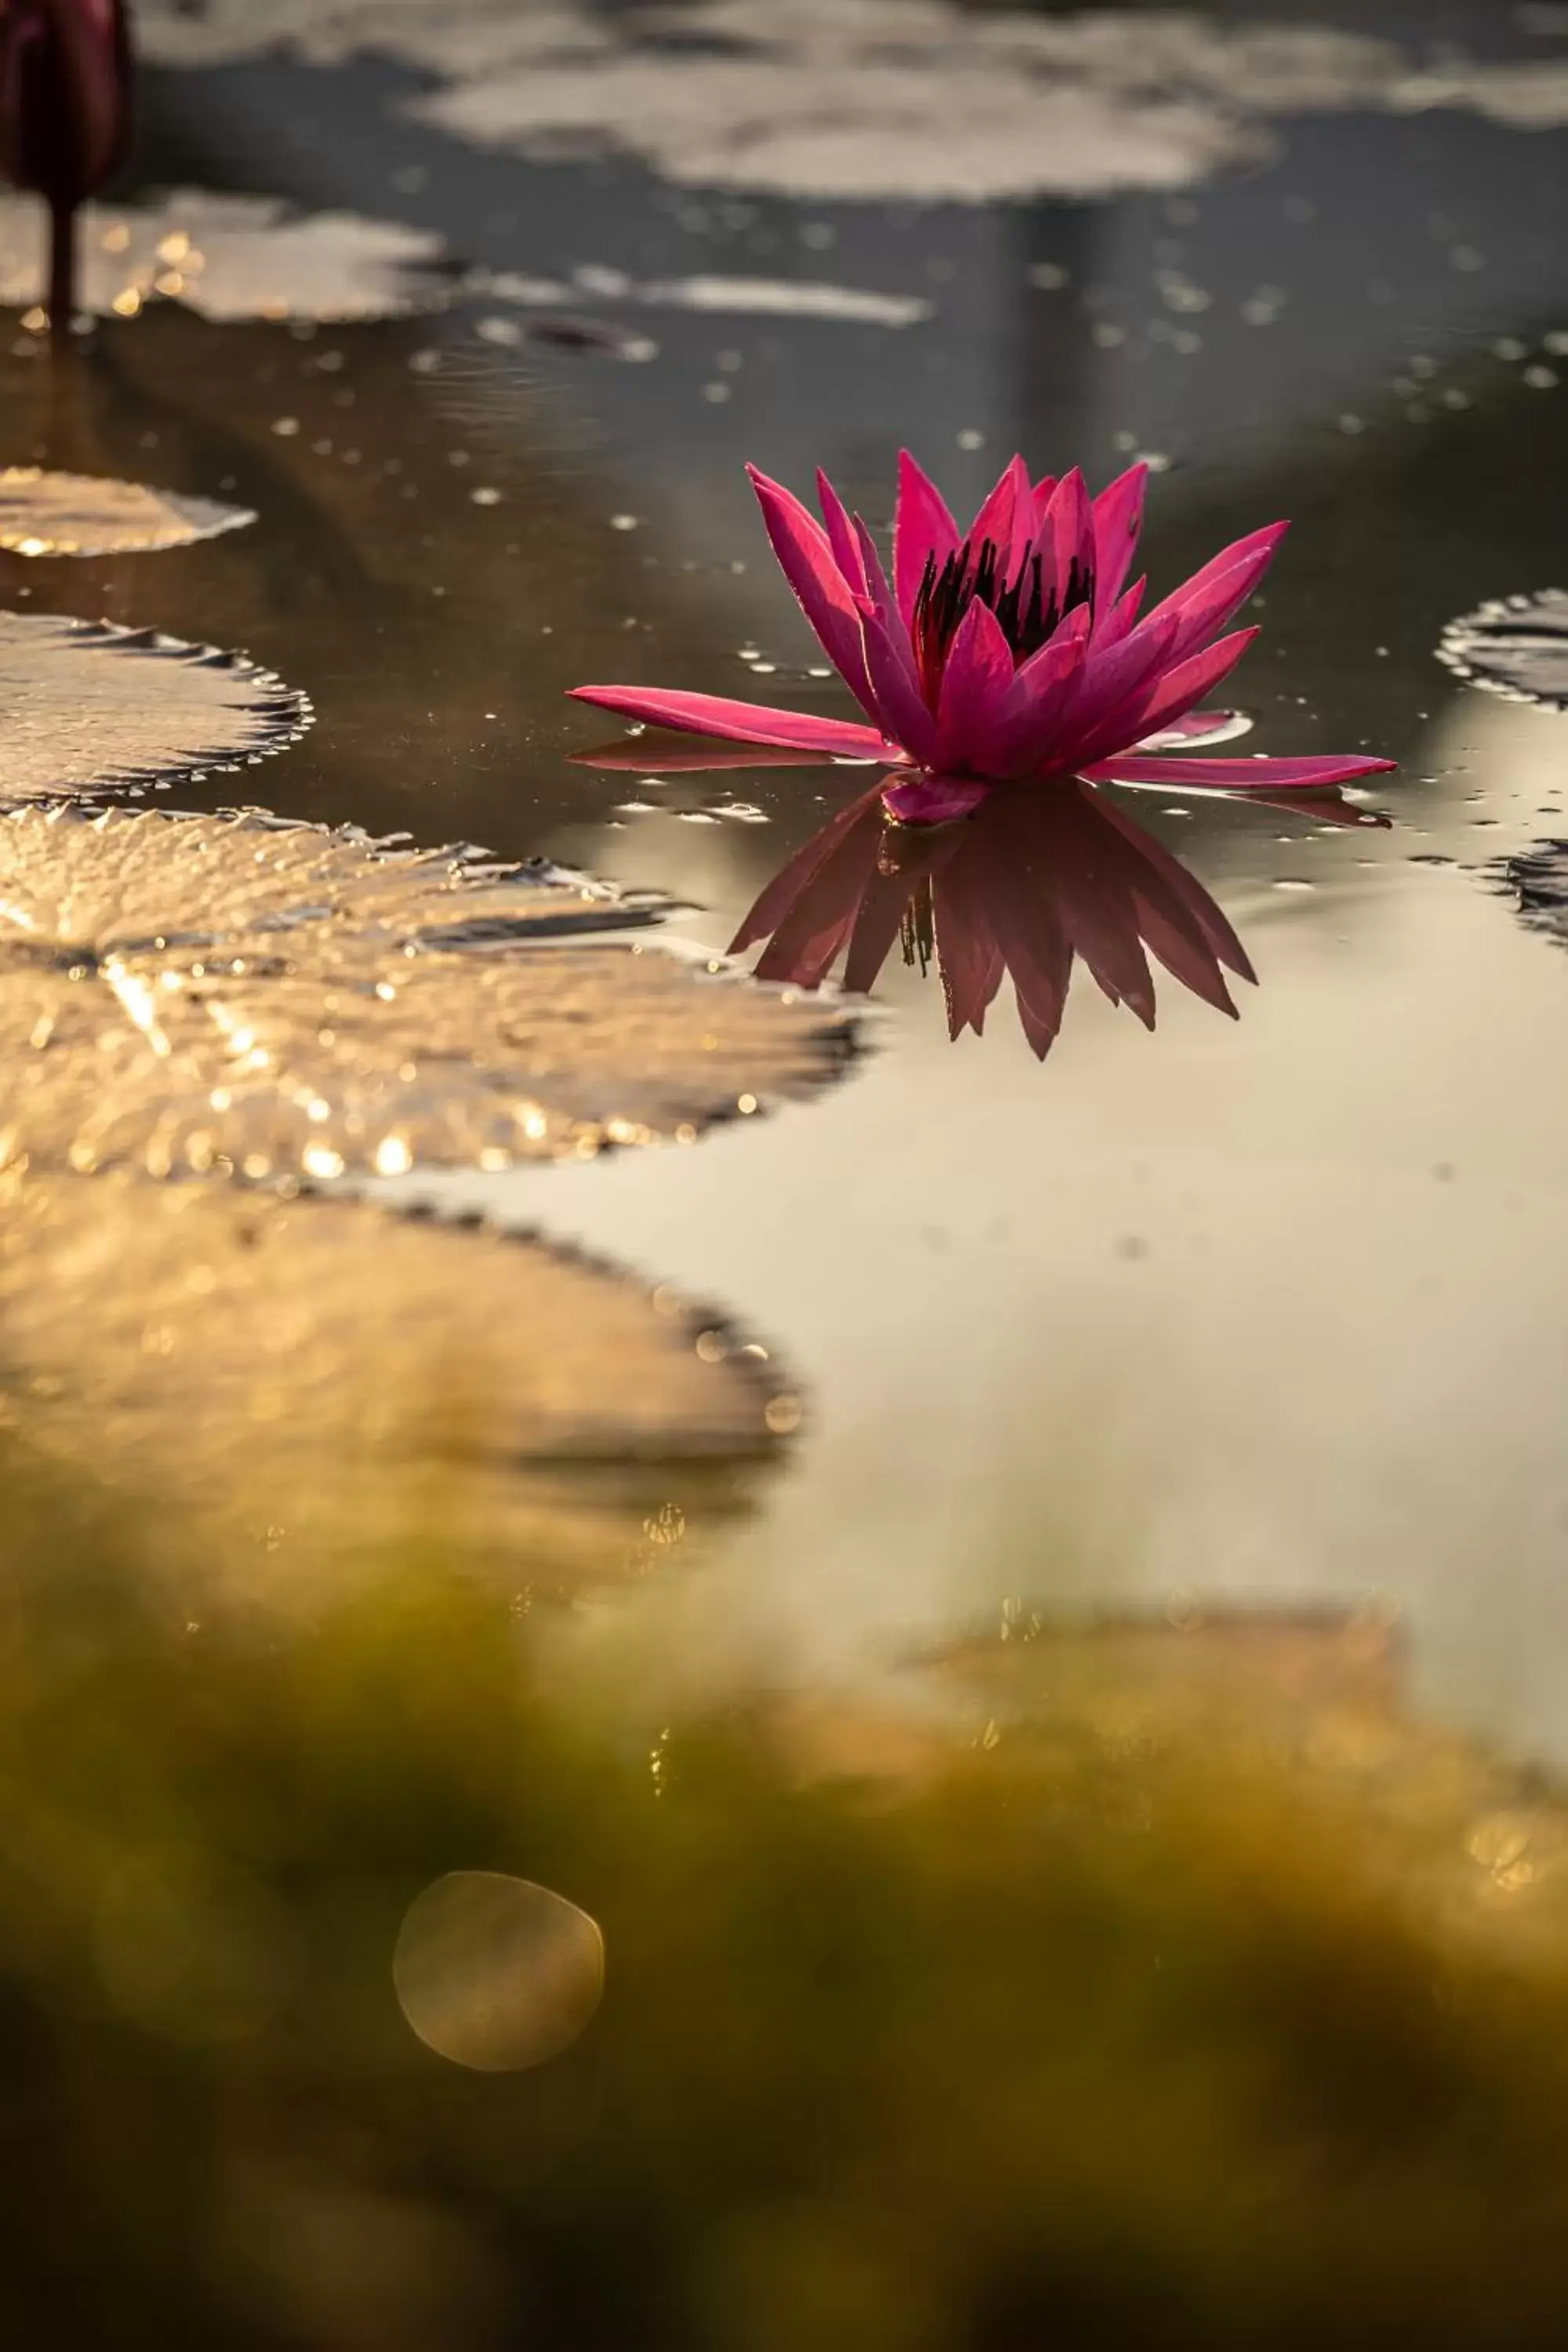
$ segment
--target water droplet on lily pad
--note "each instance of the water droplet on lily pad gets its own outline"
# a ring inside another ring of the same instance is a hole
[[[663,899],[613,892],[552,867],[494,866],[473,849],[415,850],[378,843],[356,830],[287,825],[257,814],[188,816],[65,805],[0,814],[0,1057],[9,1069],[0,1116],[0,1163],[127,1169],[158,1177],[216,1171],[270,1183],[285,1178],[591,1157],[608,1145],[644,1145],[732,1118],[741,1094],[775,1100],[808,1095],[838,1075],[856,1034],[853,1017],[835,1005],[789,1000],[726,966],[707,966],[637,940],[668,911]]]
[[[437,1528],[445,1559],[518,1588],[565,1592],[585,1580],[637,1578],[668,1559],[668,1543],[650,1550],[645,1528],[662,1512],[695,1528],[743,1507],[782,1435],[771,1415],[786,1386],[772,1364],[736,1347],[711,1361],[694,1344],[714,1319],[628,1276],[541,1241],[393,1213],[365,1202],[285,1197],[215,1183],[155,1186],[127,1178],[52,1177],[15,1168],[0,1171],[0,1427],[30,1451],[128,1498],[154,1497],[158,1549],[148,1570],[170,1576],[185,1616],[232,1604],[304,1612],[375,1570],[376,1551]]]
[[[90,556],[172,549],[245,526],[257,520],[253,511],[199,498],[116,479],[17,467],[0,469],[0,549],[28,557]]]
[[[6,720],[0,765],[0,804],[51,795],[100,793],[169,783],[176,779],[258,761],[293,741],[312,720],[308,698],[244,656],[104,622],[0,610],[0,706]]]
[[[1505,697],[1568,709],[1568,592],[1550,588],[1532,594],[1493,600],[1448,625],[1439,643],[1438,657],[1462,678]]]

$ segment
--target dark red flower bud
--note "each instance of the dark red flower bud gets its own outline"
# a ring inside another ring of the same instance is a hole
[[[56,213],[73,210],[108,177],[124,152],[130,122],[131,65],[127,22],[122,0],[0,0],[0,165],[17,185],[41,194]]]

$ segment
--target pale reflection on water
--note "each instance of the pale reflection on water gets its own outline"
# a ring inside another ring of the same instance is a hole
[[[1396,831],[1312,840],[1317,892],[1297,898],[1242,876],[1219,892],[1260,974],[1234,1027],[1170,987],[1152,1039],[1080,983],[1043,1070],[1008,1024],[950,1047],[934,984],[890,966],[891,1036],[852,1087],[763,1136],[721,1136],[693,1163],[659,1160],[552,1176],[551,1218],[585,1239],[748,1299],[758,1324],[812,1374],[814,1433],[775,1507],[691,1591],[643,1593],[610,1638],[687,1677],[785,1657],[792,1672],[849,1674],[895,1643],[1021,1592],[1037,1601],[1163,1601],[1173,1590],[1293,1601],[1384,1594],[1407,1614],[1422,1696],[1537,1753],[1567,1756],[1568,1612],[1560,1576],[1568,1490],[1563,1427],[1568,1097],[1552,1077],[1568,1047],[1568,992],[1558,959],[1469,873],[1412,856],[1491,858],[1533,836],[1557,775],[1553,729],[1542,714],[1467,693],[1430,732],[1426,772],[1465,766],[1437,800],[1395,782]],[[518,1195],[461,1181],[453,1189],[504,1213]],[[720,898],[704,928],[716,943],[736,908]],[[1477,790],[1496,826],[1472,830]]]

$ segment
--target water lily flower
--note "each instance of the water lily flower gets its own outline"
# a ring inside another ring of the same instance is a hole
[[[901,940],[907,962],[938,966],[946,999],[950,1035],[980,1032],[1005,975],[1012,974],[1021,1024],[1033,1051],[1042,1060],[1058,1034],[1075,959],[1082,961],[1105,994],[1153,1029],[1156,1000],[1150,957],[1214,1008],[1237,1017],[1225,976],[1257,977],[1233,929],[1211,896],[1176,858],[1099,788],[1068,776],[1052,792],[1004,784],[961,822],[912,825],[889,816],[879,784],[840,811],[791,858],[756,900],[731,947],[735,954],[765,941],[757,977],[808,989],[821,985],[841,956],[847,990],[868,992],[895,944]],[[1387,822],[1322,792],[1266,803],[1352,825]]]
[[[131,57],[123,0],[0,0],[0,166],[17,186],[42,194],[51,213],[51,244],[48,310],[57,330],[68,326],[74,298],[74,223],[77,208],[112,172],[123,153],[130,128]]]
[[[1136,465],[1092,499],[1079,470],[1034,482],[1021,457],[1014,459],[963,532],[929,478],[907,452],[901,454],[890,580],[870,531],[819,472],[820,522],[785,488],[749,467],[773,551],[821,645],[862,708],[867,724],[772,709],[714,696],[619,685],[578,687],[577,698],[640,721],[805,756],[879,761],[896,772],[881,788],[887,809],[905,821],[942,822],[973,809],[1001,783],[1058,776],[1151,784],[1168,790],[1284,791],[1329,787],[1394,764],[1369,756],[1247,759],[1165,756],[1225,730],[1231,716],[1198,708],[1240,660],[1257,630],[1228,626],[1258,587],[1288,526],[1273,523],[1232,544],[1146,614],[1143,578],[1127,585],[1141,527],[1148,467]]]

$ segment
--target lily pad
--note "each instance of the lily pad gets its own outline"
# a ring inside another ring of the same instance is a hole
[[[308,698],[244,656],[104,622],[0,611],[0,805],[67,794],[93,794],[155,786],[257,762],[296,740],[314,719]]]
[[[1552,589],[1491,601],[1448,625],[1438,646],[1439,658],[1460,677],[1507,698],[1568,709],[1568,592]]]
[[[275,1196],[214,1185],[153,1186],[121,1178],[47,1177],[0,1171],[0,1424],[37,1452],[116,1490],[157,1496],[173,1567],[215,1580],[204,1598],[308,1604],[321,1566],[374,1572],[375,1552],[437,1526],[451,1559],[527,1584],[562,1589],[582,1577],[647,1573],[676,1548],[689,1514],[739,1507],[741,1473],[763,1462],[800,1419],[800,1406],[761,1350],[742,1344],[721,1319],[533,1238],[500,1236],[355,1202]]]
[[[1520,915],[1528,927],[1540,931],[1564,947],[1568,947],[1568,841],[1546,840],[1500,862],[1491,870],[1500,888],[1514,899]]]
[[[1483,1948],[1498,1958],[1541,1960],[1561,1953],[1568,1919],[1568,1800],[1542,1773],[1414,1708],[1406,1692],[1407,1646],[1398,1617],[1388,1610],[1276,1612],[1205,1606],[1196,1594],[1174,1593],[1163,1619],[1112,1616],[1074,1622],[1012,1604],[1000,1640],[984,1636],[933,1655],[910,1679],[949,1728],[984,1750],[1001,1749],[1015,1771],[1026,1757],[1047,1764],[1075,1801],[1138,1817],[1152,1790],[1163,1807],[1196,1797],[1217,1825],[1260,1785],[1309,1805],[1331,1840],[1335,1821],[1349,1826],[1377,1885],[1399,1895],[1451,1948]]]
[[[248,525],[257,519],[251,510],[135,483],[28,467],[0,468],[0,550],[29,557],[103,555],[173,549]]]
[[[401,1174],[416,1164],[501,1168],[515,1160],[590,1157],[605,1145],[690,1139],[711,1122],[817,1089],[835,1076],[851,1045],[855,1023],[847,1012],[605,932],[647,929],[666,909],[661,899],[625,898],[549,866],[498,867],[472,850],[411,851],[347,830],[284,825],[256,813],[190,817],[67,805],[0,814],[0,1061],[6,1068],[0,1160],[170,1174],[234,1171],[255,1182],[357,1171]]]
[[[296,215],[282,199],[181,189],[135,206],[87,205],[81,214],[79,306],[87,311],[131,318],[151,300],[176,299],[216,320],[298,319],[341,321],[383,318],[440,308],[451,296],[451,276],[441,238],[404,225],[339,212]],[[37,209],[26,198],[0,198],[0,302],[28,307],[43,300],[40,232]]]

